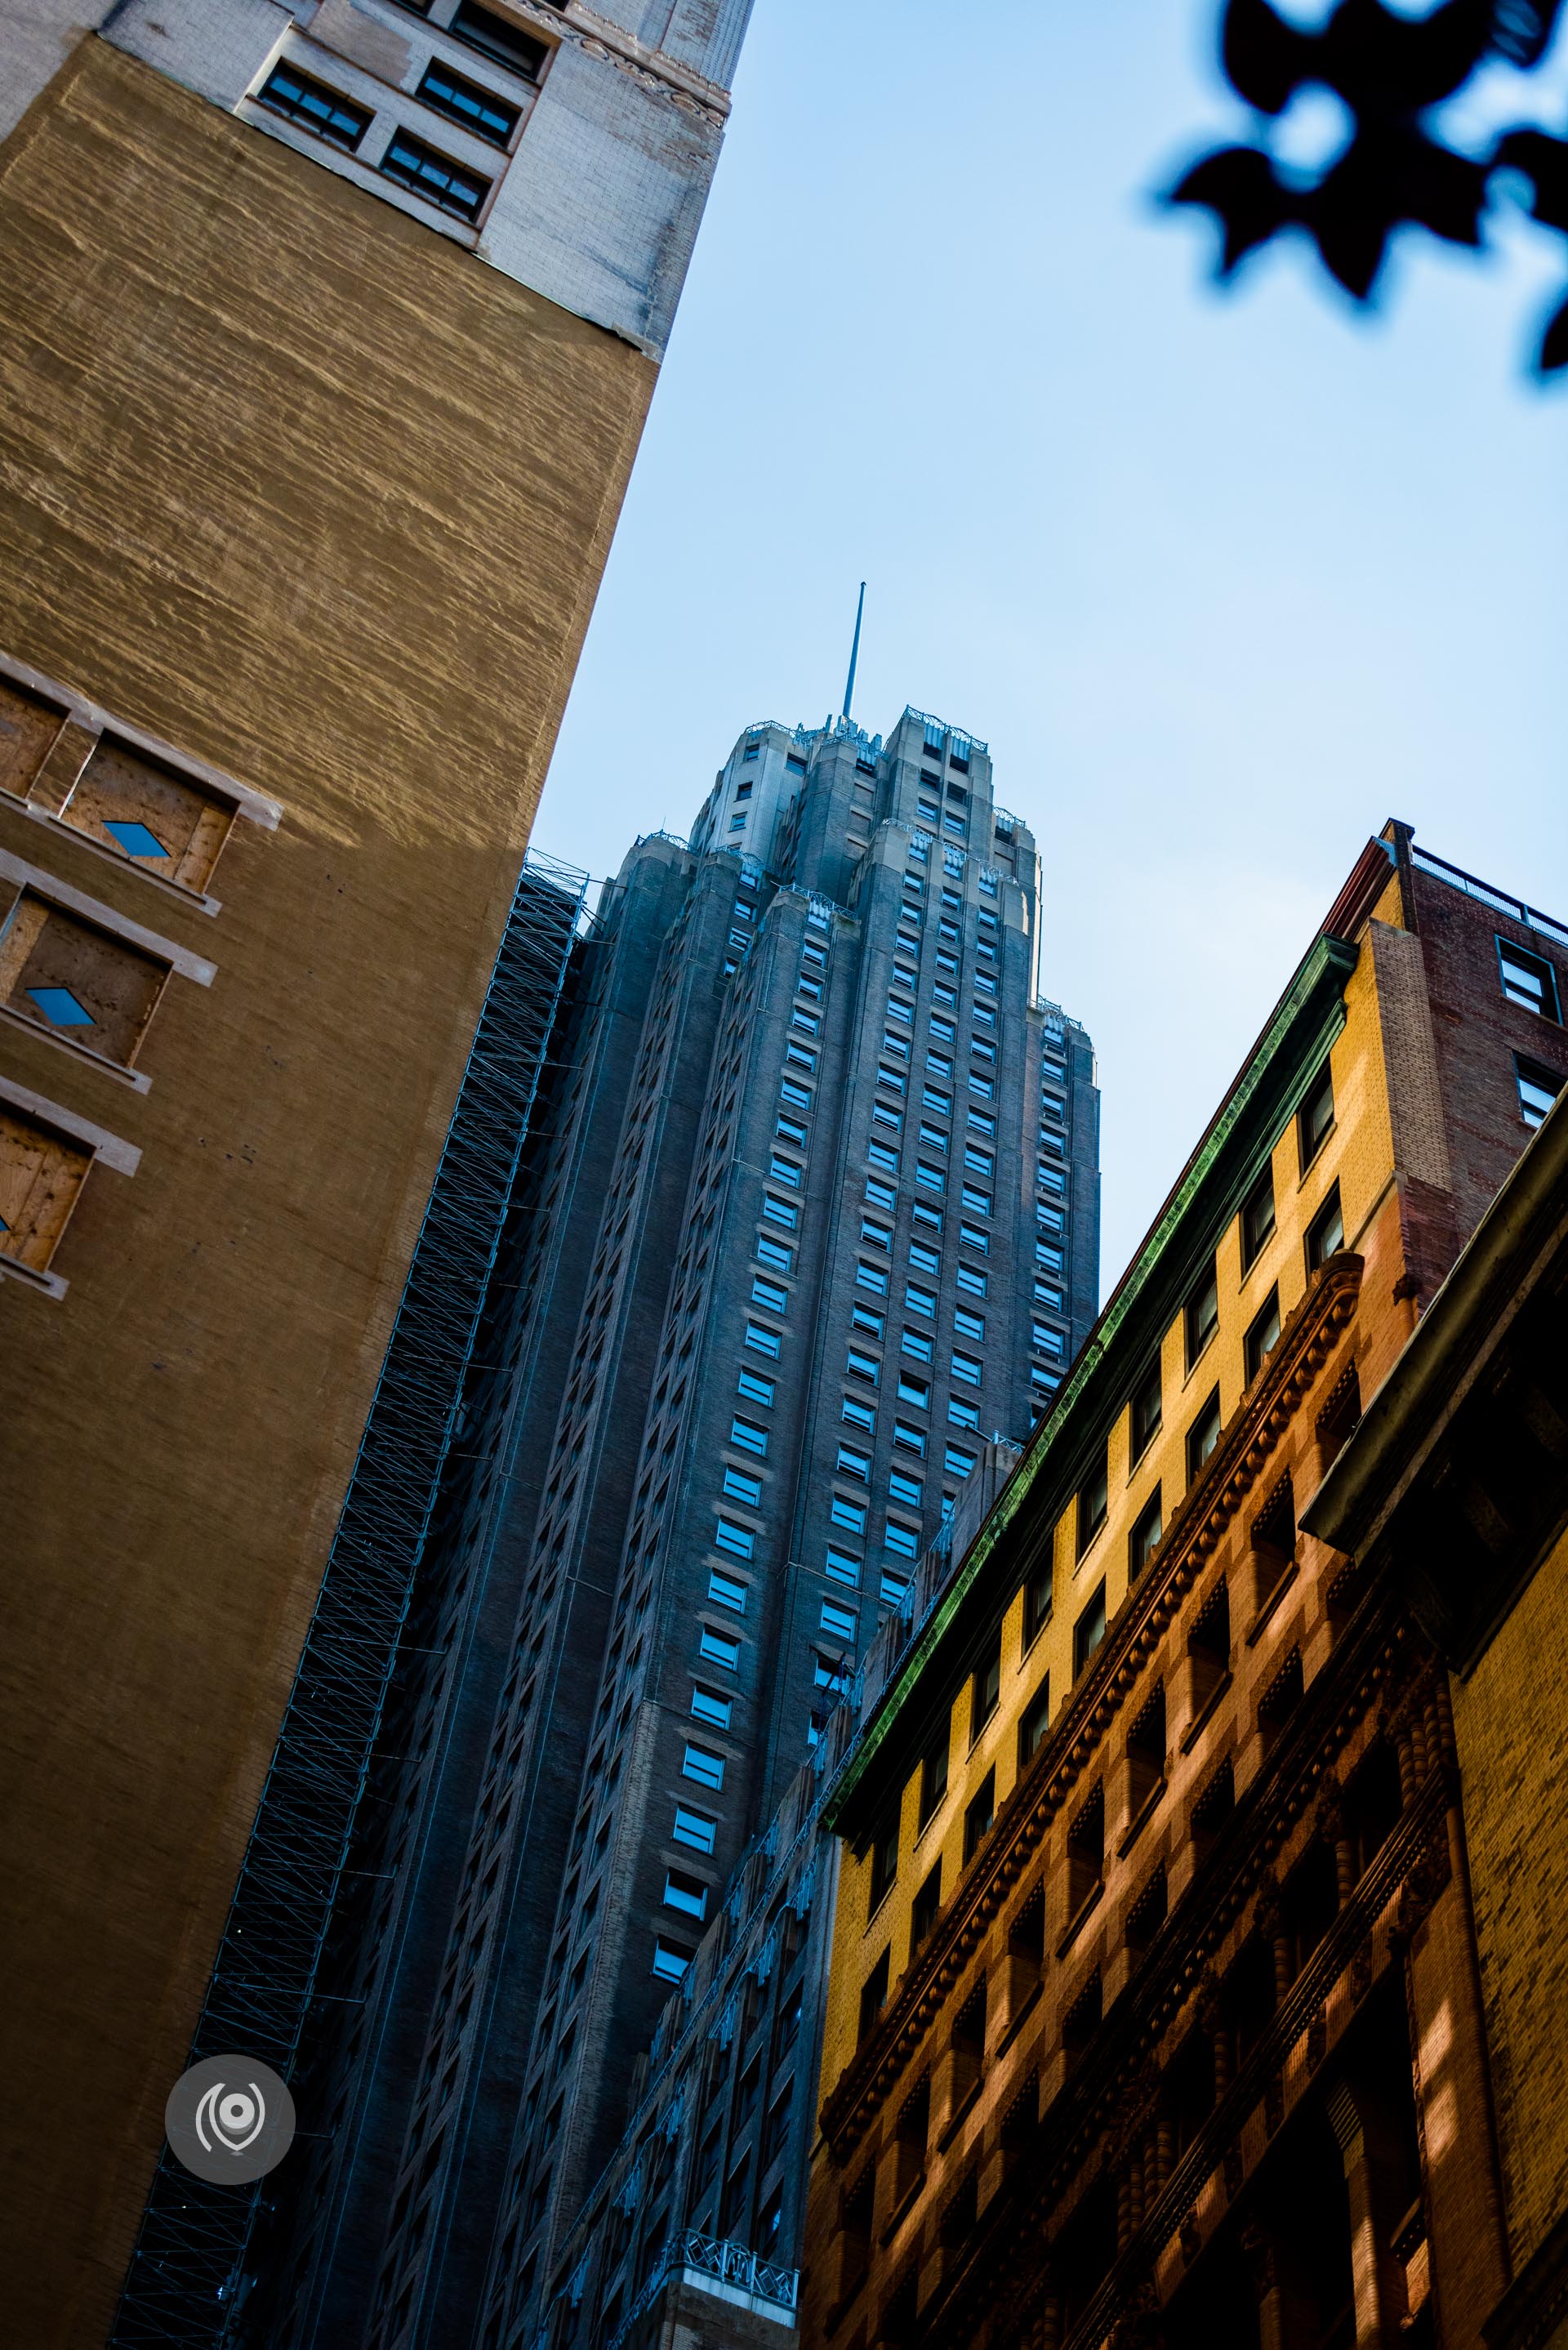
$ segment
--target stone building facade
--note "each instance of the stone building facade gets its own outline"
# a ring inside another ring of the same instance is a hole
[[[292,2187],[255,2303],[268,2344],[523,2343],[553,2293],[560,2246],[625,2130],[633,2068],[745,1853],[781,1804],[882,1621],[908,1603],[918,1566],[996,1434],[1023,1437],[1091,1322],[1097,1275],[1097,1098],[1083,1029],[1035,995],[1041,891],[1033,836],[994,803],[985,745],[911,711],[883,743],[850,724],[746,730],[685,842],[654,835],[631,851],[582,951],[514,1248],[499,1266],[443,1503],[418,1585],[321,1988],[349,2029],[323,2035],[294,2089],[327,2124]],[[771,2210],[755,2169],[721,2231],[756,2248]]]
[[[1478,2344],[1509,2275],[1448,1678],[1400,1595],[1303,1525],[1314,1493],[1568,1072],[1561,1028],[1540,1007],[1568,978],[1559,926],[1428,856],[1393,824],[1363,854],[936,1616],[872,1713],[826,1811],[844,1845],[806,2249],[805,2337],[836,2350],[908,2344],[1064,2350],[1096,2345]]]
[[[164,2098],[184,2065],[504,940],[534,813],[718,151],[748,0],[27,0],[0,11],[0,1401],[5,1501],[3,1700],[7,2193],[0,2236],[10,2326],[28,2344],[99,2345],[109,2330],[161,2140]],[[233,2262],[216,2254],[197,2296],[214,2328]],[[296,1880],[299,1916],[330,1897],[330,1859]],[[286,2062],[298,2016],[266,2037]]]

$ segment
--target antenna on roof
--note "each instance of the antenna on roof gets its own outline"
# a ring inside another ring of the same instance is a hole
[[[850,718],[857,664],[866,588],[864,580],[860,585],[857,617],[842,714],[846,721]]]

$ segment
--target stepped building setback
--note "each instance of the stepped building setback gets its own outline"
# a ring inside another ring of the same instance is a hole
[[[986,745],[911,710],[882,742],[842,719],[814,731],[760,723],[737,741],[686,842],[658,834],[637,843],[577,947],[434,1523],[405,1627],[295,2096],[327,2120],[281,2194],[254,2303],[269,2350],[527,2343],[556,2304],[560,2250],[625,2129],[642,2054],[714,1917],[727,1879],[785,1799],[878,1631],[912,1607],[917,1569],[1002,1439],[1020,1442],[1055,1391],[1095,1313],[1097,1274],[1097,1095],[1088,1037],[1036,991],[1043,894],[1033,836],[994,802]],[[794,2190],[774,2147],[727,2170],[724,2208],[702,2216],[764,2257],[798,2235],[808,2104],[789,2129]]]

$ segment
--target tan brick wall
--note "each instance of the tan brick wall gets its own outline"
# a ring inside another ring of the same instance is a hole
[[[1568,1902],[1568,1815],[1561,1794],[1568,1780],[1568,1719],[1561,1697],[1568,1679],[1568,1538],[1566,1532],[1529,1584],[1469,1680],[1454,1688],[1454,1709],[1487,2031],[1492,2067],[1511,2246],[1518,2271],[1568,2207],[1568,2036],[1563,2028],[1560,1960]]]
[[[36,823],[0,798],[0,844],[215,962],[211,990],[171,980],[141,1050],[142,1097],[38,1037],[6,1030],[0,1062],[16,1080],[140,1148],[134,1179],[95,1170],[60,1248],[61,1302],[0,1282],[0,1430],[5,1503],[0,1739],[9,1949],[4,1960],[6,2184],[0,2242],[10,2337],[31,2345],[101,2344],[225,1908],[517,868],[655,372],[640,355],[91,38],[0,151],[0,648],[281,802],[277,833],[240,823],[214,877],[215,920]]]

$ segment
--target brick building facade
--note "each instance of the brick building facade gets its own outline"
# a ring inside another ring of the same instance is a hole
[[[1476,2343],[1509,2274],[1446,1675],[1400,1595],[1302,1525],[1306,1505],[1568,1071],[1555,1006],[1568,970],[1561,929],[1422,852],[1394,825],[1366,850],[927,1632],[875,1710],[827,1813],[845,1841],[807,2238],[806,2339],[841,2350],[908,2344],[1085,2350],[1106,2342],[1314,2350],[1340,2344]]]

